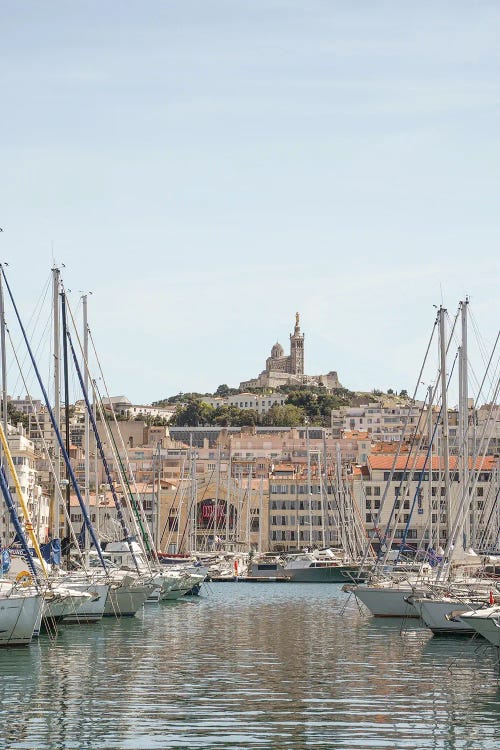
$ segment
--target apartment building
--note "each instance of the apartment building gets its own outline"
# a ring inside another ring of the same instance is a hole
[[[272,392],[268,394],[256,394],[248,392],[244,392],[223,397],[202,397],[204,402],[216,408],[219,406],[235,406],[240,409],[245,410],[253,409],[260,414],[266,414],[274,405],[283,406],[287,399],[287,394],[276,392]]]
[[[10,426],[7,439],[19,485],[28,509],[33,527],[39,539],[43,540],[47,538],[49,526],[49,500],[42,490],[36,465],[36,455],[34,443],[26,435],[23,428],[20,424],[16,429]],[[9,544],[15,536],[15,532],[4,503],[2,503],[2,512],[0,516],[0,541],[4,544]],[[20,518],[24,521],[14,479],[11,475],[8,465],[5,465],[6,473],[10,491],[18,509]]]
[[[377,402],[356,406],[346,406],[332,411],[332,434],[339,438],[344,431],[365,431],[369,434],[372,441],[383,441],[388,442],[400,440],[402,435],[404,440],[410,438],[415,432],[419,424],[421,409],[420,405],[403,405],[394,402],[383,405]]]
[[[350,478],[353,496],[362,513],[366,530],[376,546],[385,533],[389,538],[392,534],[396,543],[405,538],[415,549],[422,544],[425,548],[433,539],[433,544],[446,545],[448,524],[454,519],[460,504],[464,484],[461,480],[458,462],[455,456],[450,456],[450,500],[445,504],[445,489],[443,460],[434,455],[431,462],[425,453],[398,455],[371,453],[365,466],[353,466]],[[470,489],[471,505],[461,542],[468,546],[487,546],[487,528],[498,529],[496,498],[498,482],[498,458],[490,455],[476,460],[473,468],[471,459],[469,468],[475,472],[475,479]],[[492,526],[492,513],[496,518]]]

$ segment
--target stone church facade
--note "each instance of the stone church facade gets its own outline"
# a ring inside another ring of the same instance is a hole
[[[240,389],[257,388],[275,388],[281,385],[300,385],[323,386],[332,389],[341,387],[336,371],[332,371],[324,375],[304,375],[304,336],[300,328],[300,315],[296,313],[294,332],[290,336],[290,355],[285,355],[284,350],[280,343],[276,342],[271,350],[271,355],[266,360],[266,367],[258,377],[240,383]]]

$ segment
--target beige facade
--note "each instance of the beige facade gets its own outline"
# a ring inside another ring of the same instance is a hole
[[[39,539],[43,541],[47,538],[49,525],[49,501],[47,496],[42,490],[36,465],[36,455],[34,443],[25,435],[23,427],[20,425],[16,428],[9,427],[9,432],[7,438],[17,479],[30,515],[32,525]],[[2,510],[0,517],[0,544],[9,544],[16,535],[6,510]],[[21,522],[25,523],[21,510],[14,479],[11,475],[8,465],[6,465],[6,475],[13,500],[17,505]],[[3,501],[2,508],[6,509]]]
[[[355,468],[350,476],[353,496],[362,513],[365,528],[376,544],[386,533],[398,543],[404,536],[413,547],[446,544],[448,522],[454,519],[460,502],[463,485],[460,479],[456,457],[450,457],[450,494],[449,503],[445,503],[445,488],[442,462],[436,457],[432,457],[432,471],[429,471],[430,462],[425,453],[403,455],[396,458],[389,454],[371,455],[365,466]],[[492,455],[477,460],[476,467],[477,480],[471,486],[471,504],[461,544],[465,540],[465,546],[481,546],[481,540],[485,539],[492,513],[495,503],[495,474],[498,470],[498,460]]]

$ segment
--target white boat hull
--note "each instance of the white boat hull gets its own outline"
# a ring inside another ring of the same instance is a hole
[[[419,614],[426,626],[435,634],[470,634],[474,631],[466,623],[458,618],[454,613],[463,612],[470,610],[470,603],[465,603],[459,600],[447,599],[438,599],[423,598],[419,599],[412,599],[413,605]]]
[[[30,595],[12,594],[12,595],[0,598],[0,646],[26,645],[31,642],[36,624],[39,616],[42,605],[42,597],[37,594]]]
[[[63,617],[63,623],[75,623],[80,624],[96,622],[101,619],[103,615],[109,589],[109,585],[104,583],[94,584],[90,582],[86,582],[78,583],[72,582],[71,586],[87,593],[91,595],[92,599],[86,601],[74,612]]]
[[[382,617],[405,617],[416,618],[420,616],[417,611],[405,598],[410,596],[413,592],[412,587],[400,587],[396,588],[359,585],[352,589],[356,597],[369,609],[373,616]]]
[[[500,649],[500,608],[497,606],[487,608],[483,610],[473,611],[469,611],[460,615],[461,619],[476,632],[487,640],[493,645]]]
[[[83,604],[91,599],[90,595],[87,595],[75,589],[74,591],[56,592],[54,597],[44,599],[44,606],[42,616],[43,620],[52,624],[60,621],[66,616],[70,616],[75,615],[78,610]],[[51,596],[52,592],[48,592],[48,596]]]
[[[126,585],[115,587],[111,586],[109,590],[104,609],[103,616],[113,616],[117,617],[134,616],[143,606],[152,591],[152,586],[136,585]]]

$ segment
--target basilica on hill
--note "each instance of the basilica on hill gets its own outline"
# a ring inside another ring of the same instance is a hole
[[[283,347],[277,341],[271,349],[271,355],[267,358],[265,368],[258,377],[240,383],[240,389],[245,390],[249,388],[275,388],[282,385],[298,385],[323,386],[330,390],[341,387],[338,377],[337,372],[333,371],[323,375],[304,375],[304,336],[300,328],[300,315],[296,312],[294,332],[290,336],[290,355],[285,355]]]

